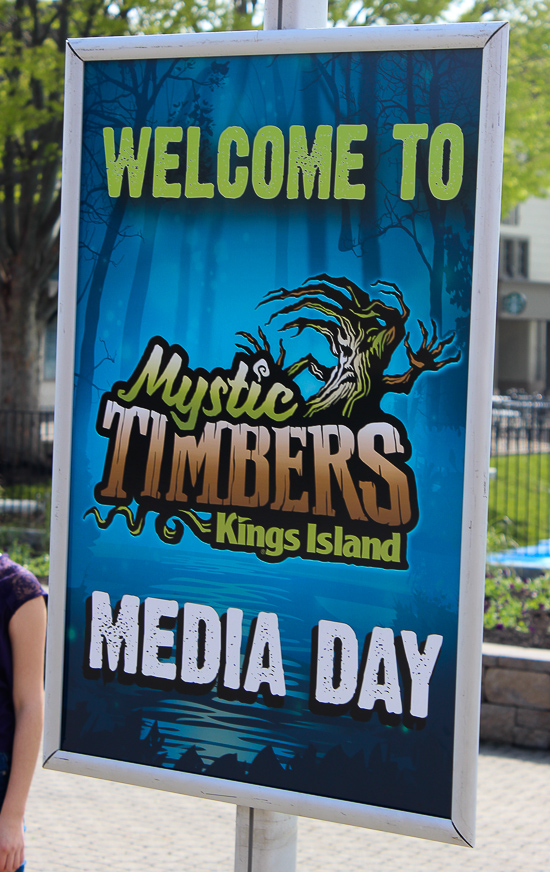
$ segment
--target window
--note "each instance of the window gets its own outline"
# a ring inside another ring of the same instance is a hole
[[[526,240],[507,238],[501,239],[500,268],[500,276],[504,278],[513,279],[527,279],[529,276],[529,244]]]
[[[55,378],[56,352],[57,317],[55,314],[46,325],[44,343],[43,379],[46,381],[53,381]]]
[[[501,223],[508,226],[519,226],[519,206],[515,206],[504,218],[503,216]]]

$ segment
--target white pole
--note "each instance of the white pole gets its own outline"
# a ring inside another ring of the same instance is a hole
[[[322,28],[327,27],[328,5],[328,0],[265,0],[264,21],[264,30],[287,29]]]
[[[294,872],[296,865],[297,835],[297,820],[296,816],[239,806],[237,809],[236,824],[235,863],[234,872]]]
[[[234,872],[295,872],[296,866],[297,834],[297,816],[238,806],[236,816],[236,831]],[[323,28],[327,26],[328,10],[328,0],[265,0],[264,21],[264,30]]]

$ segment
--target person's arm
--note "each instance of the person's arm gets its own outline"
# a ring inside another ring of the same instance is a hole
[[[40,596],[25,603],[13,614],[9,624],[9,632],[13,662],[13,699],[15,715],[15,728],[10,775],[6,794],[0,814],[0,872],[15,872],[24,861],[23,815],[39,750],[43,723],[43,682],[46,611],[44,598]]]

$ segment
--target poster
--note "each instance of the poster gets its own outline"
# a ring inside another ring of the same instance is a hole
[[[389,47],[371,48],[368,34],[355,34],[353,50],[323,34],[323,50],[299,43],[254,47],[255,34],[239,51],[233,35],[215,35],[202,55],[189,38],[167,51],[127,52],[128,40],[80,62],[77,189],[71,192],[76,225],[64,217],[69,376],[58,394],[58,415],[70,422],[69,448],[57,455],[68,508],[58,536],[64,607],[55,665],[63,660],[53,757],[112,776],[111,763],[125,780],[167,777],[170,789],[200,792],[202,784],[245,805],[264,795],[284,808],[336,818],[345,811],[373,826],[374,809],[385,809],[397,831],[423,830],[419,821],[440,823],[437,838],[469,840],[455,829],[459,660],[459,610],[463,580],[468,398],[471,393],[472,314],[479,186],[486,30],[476,28],[477,43],[427,39],[411,46],[402,28]]]

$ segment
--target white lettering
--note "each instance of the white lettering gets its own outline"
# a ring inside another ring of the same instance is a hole
[[[107,645],[107,656],[109,669],[113,672],[117,669],[120,657],[122,642],[124,642],[124,673],[133,674],[137,673],[139,614],[140,599],[136,596],[124,595],[121,601],[117,619],[113,623],[113,617],[109,595],[101,591],[93,591],[92,596],[92,609],[89,658],[89,664],[92,669],[102,669],[103,661],[103,640]]]
[[[372,632],[371,640],[365,665],[358,701],[358,707],[367,710],[372,710],[376,701],[381,698],[388,713],[402,714],[402,705],[393,632],[388,628],[375,627]],[[383,672],[383,681],[379,682],[380,672]]]
[[[411,695],[410,714],[419,718],[426,718],[428,713],[428,705],[429,683],[444,639],[441,635],[433,634],[427,636],[423,653],[419,652],[416,633],[412,631],[402,630],[401,635],[411,678]]]
[[[159,628],[160,617],[176,618],[178,613],[178,603],[174,600],[166,600],[149,597],[144,600],[144,626],[142,664],[142,675],[169,680],[174,680],[176,676],[176,662],[158,660],[158,648],[173,648],[174,642],[174,631]]]
[[[355,692],[357,684],[358,658],[358,640],[353,630],[348,624],[324,620],[320,620],[318,626],[318,647],[315,698],[318,702],[339,705],[350,702]],[[338,659],[338,679],[335,685],[335,671]]]
[[[220,666],[221,632],[220,620],[216,611],[210,606],[191,603],[186,603],[184,607],[184,615],[181,678],[185,682],[201,684],[207,684],[215,680]]]
[[[223,674],[223,684],[226,688],[238,690],[240,687],[240,661],[242,633],[243,610],[235,608],[228,608],[226,615],[225,664]]]
[[[245,691],[254,693],[258,692],[261,684],[265,683],[269,685],[270,692],[275,696],[286,696],[286,690],[277,614],[261,612],[258,615],[250,651],[248,666],[243,686]]]

